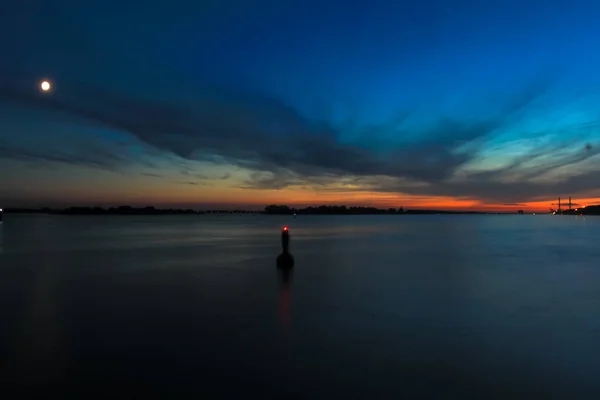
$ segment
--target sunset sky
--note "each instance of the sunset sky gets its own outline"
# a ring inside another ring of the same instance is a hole
[[[440,0],[327,2],[322,0],[186,1],[105,1],[101,2],[26,0],[14,1],[0,12],[0,206],[144,205],[204,208],[260,208],[272,203],[299,206],[314,204],[372,205],[382,207],[490,210],[546,210],[560,196],[581,205],[600,201],[600,1],[495,1]],[[47,78],[52,90],[41,92],[40,83]]]

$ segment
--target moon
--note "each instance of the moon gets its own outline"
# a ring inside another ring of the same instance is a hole
[[[40,87],[42,91],[46,92],[50,90],[51,86],[49,81],[45,80],[41,82]]]

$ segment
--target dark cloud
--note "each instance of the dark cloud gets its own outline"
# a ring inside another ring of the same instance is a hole
[[[511,165],[489,172],[472,174],[459,181],[451,179],[459,169],[474,160],[486,140],[515,120],[546,91],[549,82],[536,82],[505,101],[504,105],[489,115],[467,120],[441,118],[427,129],[417,132],[404,132],[401,126],[407,115],[387,127],[368,128],[352,142],[342,141],[341,131],[330,124],[308,120],[283,102],[268,96],[216,89],[204,91],[196,102],[185,107],[126,97],[83,84],[62,85],[62,90],[49,96],[24,90],[17,82],[0,84],[0,101],[40,108],[86,120],[90,123],[129,133],[144,143],[162,151],[176,155],[184,161],[200,160],[235,165],[254,171],[243,187],[282,188],[292,184],[316,187],[339,181],[342,177],[352,176],[371,189],[423,195],[443,195],[515,203],[555,194],[558,189],[576,194],[596,187],[592,180],[598,178],[595,172],[580,175],[577,179],[548,183],[531,183],[533,179],[564,166],[579,163],[599,153],[593,145],[578,153],[564,153],[564,142],[544,146],[515,160]],[[12,158],[45,158],[49,160],[113,170],[127,161],[124,154],[99,151],[65,155],[52,155],[2,147],[0,156]],[[210,178],[186,165],[180,168],[181,175],[202,179]],[[392,132],[397,139],[388,137],[381,142],[376,132]],[[516,173],[520,177],[514,182],[507,181],[505,177]],[[231,175],[226,174],[217,179],[227,180]],[[182,183],[197,185],[193,180]]]
[[[127,160],[116,153],[98,150],[94,151],[84,151],[79,154],[75,154],[64,152],[53,152],[30,150],[4,146],[0,146],[0,158],[12,159],[20,161],[35,162],[43,161],[47,162],[60,163],[77,166],[83,166],[100,169],[113,172],[119,171],[119,167],[123,165]]]
[[[198,182],[190,181],[186,181],[182,182],[177,182],[175,183],[186,185],[199,185],[199,183]]]
[[[155,173],[144,173],[141,175],[149,177],[161,178],[165,177],[163,175]]]
[[[393,192],[400,191],[410,194],[451,196],[461,198],[479,199],[488,202],[500,202],[543,201],[561,195],[565,196],[581,194],[593,197],[592,191],[597,191],[597,183],[600,178],[600,171],[588,171],[566,179],[542,181],[520,181],[508,182],[497,180],[470,179],[459,182],[440,182],[434,185],[429,185],[421,187],[415,187],[400,185],[389,185],[383,186],[373,183],[370,190]]]

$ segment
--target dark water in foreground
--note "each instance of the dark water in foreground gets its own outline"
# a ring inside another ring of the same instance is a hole
[[[229,216],[72,217],[7,215],[0,229],[0,354],[2,387],[19,386],[21,399],[30,389],[44,393],[76,394],[79,399],[101,394],[155,396],[197,394],[218,397],[379,398],[385,397],[488,398],[596,398],[600,397],[600,218],[560,216],[311,216],[297,217]],[[279,231],[284,222],[290,225],[296,269],[287,288],[281,285],[274,265],[279,249]]]

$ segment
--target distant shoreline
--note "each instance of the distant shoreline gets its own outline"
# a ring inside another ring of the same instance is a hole
[[[262,211],[238,210],[221,210],[217,209],[209,210],[177,209],[160,209],[153,207],[143,207],[139,208],[128,206],[111,207],[107,208],[97,207],[70,207],[62,209],[40,208],[36,209],[30,208],[4,208],[4,214],[41,214],[64,215],[193,215],[216,214],[247,214],[270,215],[443,215],[502,215],[537,214],[533,212],[524,213],[521,209],[516,212],[497,212],[475,211],[446,210],[410,209],[397,208],[381,209],[370,207],[327,206],[309,207],[298,209],[282,205],[268,205]],[[562,210],[560,214],[569,215],[600,215],[600,204],[571,210]]]
[[[409,209],[380,209],[368,207],[324,206],[299,209],[290,208],[286,206],[268,206],[263,210],[258,211],[240,210],[209,210],[177,209],[160,209],[152,207],[137,208],[128,206],[106,208],[96,207],[70,207],[62,209],[42,208],[4,208],[4,214],[40,214],[63,215],[193,215],[216,214],[247,214],[270,215],[434,215],[438,214],[461,215],[471,215],[503,214],[513,215],[517,213],[445,210]]]

